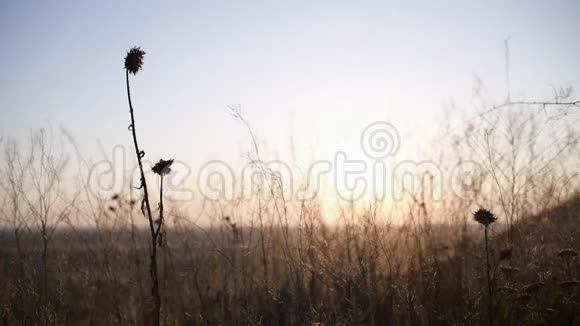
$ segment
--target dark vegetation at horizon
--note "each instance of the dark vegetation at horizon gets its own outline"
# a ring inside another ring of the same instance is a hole
[[[261,241],[258,228],[240,228],[236,231],[224,221],[221,225],[202,232],[186,226],[169,231],[170,242],[160,253],[160,276],[164,305],[162,322],[166,324],[197,325],[352,325],[487,324],[485,250],[473,227],[458,225],[424,226],[420,229],[380,226],[371,221],[379,216],[366,215],[369,219],[338,227],[326,226],[314,217],[305,221],[303,228],[291,228],[288,241],[294,250],[288,251],[283,246],[285,234],[283,228],[272,228],[267,231],[265,263],[261,254]],[[78,232],[72,231],[55,233],[51,246],[46,304],[50,310],[41,309],[42,247],[35,234],[23,232],[17,248],[13,233],[0,232],[0,268],[4,322],[8,324],[143,325],[151,323],[148,283],[148,230],[137,231],[126,219],[114,228]],[[578,305],[579,286],[576,280],[580,267],[574,254],[578,249],[577,213],[580,209],[579,196],[537,216],[528,218],[514,225],[514,239],[509,240],[506,231],[493,235],[490,253],[494,304],[494,325],[530,324],[540,322],[550,325],[573,325],[578,323]]]

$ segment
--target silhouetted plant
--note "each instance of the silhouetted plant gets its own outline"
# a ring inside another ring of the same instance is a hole
[[[130,74],[136,75],[138,71],[142,69],[145,52],[138,47],[134,47],[128,51],[125,59],[126,83],[128,100],[130,111],[131,123],[128,128],[132,133],[133,140],[140,173],[140,185],[137,189],[143,189],[143,197],[141,205],[141,210],[148,220],[150,229],[151,237],[150,262],[150,273],[152,285],[152,294],[154,305],[153,311],[154,325],[160,326],[161,297],[159,287],[157,260],[158,233],[155,227],[152,215],[147,185],[142,162],[145,152],[139,149],[137,138],[134,111],[131,99],[129,77]],[[158,230],[161,224],[160,222],[159,225]]]
[[[170,166],[172,165],[174,161],[173,159],[167,160],[161,160],[153,166],[152,171],[160,176],[160,193],[159,214],[159,218],[156,222],[157,224],[157,228],[155,234],[158,240],[158,245],[162,247],[163,245],[162,227],[164,222],[164,218],[163,214],[164,210],[163,199],[163,177],[171,172]]]
[[[478,209],[474,214],[474,218],[476,221],[484,226],[485,245],[486,263],[486,269],[489,301],[488,299],[488,314],[489,324],[492,325],[493,315],[493,294],[491,280],[491,269],[489,259],[488,231],[490,225],[498,219],[489,211],[485,209]]]

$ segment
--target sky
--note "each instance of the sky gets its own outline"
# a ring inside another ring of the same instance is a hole
[[[574,1],[144,1],[0,1],[0,136],[24,139],[32,129],[49,126],[68,129],[88,156],[111,155],[114,146],[131,147],[123,59],[129,47],[140,46],[146,53],[143,70],[130,79],[140,141],[150,160],[173,157],[194,166],[212,159],[238,162],[251,147],[247,129],[229,114],[228,105],[239,106],[268,158],[327,159],[336,150],[359,151],[360,132],[372,121],[389,121],[400,133],[400,154],[403,159],[431,145],[429,138],[437,132],[444,109],[453,103],[458,111],[470,112],[476,75],[483,82],[490,103],[502,103],[506,95],[506,69],[505,40],[509,38],[510,84],[512,98],[534,100],[549,97],[554,86],[580,86],[580,19],[580,2]]]

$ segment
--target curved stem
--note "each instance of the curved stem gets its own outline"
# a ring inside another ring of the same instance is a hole
[[[139,148],[136,133],[136,129],[133,109],[130,92],[129,71],[126,69],[126,82],[128,101],[130,110],[131,122],[130,128],[131,130],[140,173],[140,188],[143,188],[144,197],[143,201],[145,205],[146,212],[149,223],[151,235],[150,269],[150,273],[152,284],[152,294],[154,302],[154,322],[155,326],[160,326],[160,321],[161,299],[159,291],[157,264],[157,235],[154,228],[154,222],[152,216],[149,198],[147,185],[143,168],[142,159],[142,153]]]
[[[147,186],[142,163],[142,159],[141,152],[139,148],[136,133],[136,128],[134,116],[134,112],[131,99],[130,91],[129,74],[128,70],[126,70],[126,83],[128,99],[129,107],[130,108],[131,126],[130,124],[134,144],[135,150],[140,172],[140,185],[143,189],[144,195],[144,199],[146,210],[148,220],[149,218],[149,223],[152,234],[154,229],[149,199]]]

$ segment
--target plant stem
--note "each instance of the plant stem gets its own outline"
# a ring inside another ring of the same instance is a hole
[[[493,304],[492,289],[490,273],[491,268],[490,267],[489,255],[488,242],[488,227],[486,224],[485,229],[485,244],[487,272],[488,294],[488,314],[489,326],[493,325],[493,308],[492,306]]]
[[[160,195],[159,214],[159,220],[158,222],[157,229],[155,232],[156,236],[158,237],[161,231],[162,225],[164,221],[164,217],[163,214],[164,210],[163,199],[163,172],[160,176]]]
[[[154,228],[154,222],[152,216],[148,193],[148,190],[142,163],[142,158],[144,154],[139,148],[136,133],[136,129],[134,116],[134,112],[131,99],[129,77],[129,70],[126,69],[126,83],[128,100],[130,111],[131,120],[130,131],[131,129],[136,154],[140,172],[140,188],[143,188],[145,207],[150,228],[151,236],[150,268],[150,273],[152,284],[152,295],[154,303],[153,317],[154,317],[154,326],[160,326],[160,320],[161,300],[159,288],[157,265],[157,235]]]

